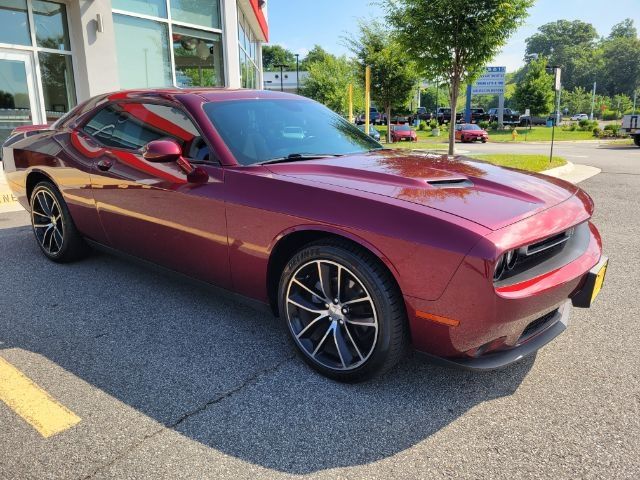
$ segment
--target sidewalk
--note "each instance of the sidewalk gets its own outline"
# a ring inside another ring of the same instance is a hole
[[[600,173],[601,173],[601,169],[592,166],[570,163],[572,162],[567,162],[567,164],[562,166],[542,171],[541,173],[567,181],[575,184],[579,183]]]
[[[8,212],[12,212],[24,210],[10,190],[7,183],[4,172],[0,161],[0,213]]]

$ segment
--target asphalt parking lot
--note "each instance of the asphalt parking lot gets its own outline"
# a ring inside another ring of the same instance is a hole
[[[640,149],[632,146],[610,147],[578,144],[559,147],[571,161],[597,166],[603,172],[580,185],[596,200],[595,224],[599,227],[610,262],[606,285],[592,310],[574,310],[569,330],[538,354],[504,370],[481,374],[432,366],[414,355],[384,377],[365,384],[342,385],[318,376],[297,359],[276,319],[173,276],[105,254],[96,254],[81,263],[53,265],[39,253],[25,213],[0,213],[0,356],[81,419],[72,427],[46,438],[0,401],[0,479],[158,478],[275,478],[308,475],[312,478],[492,478],[579,478],[640,479],[640,292],[637,285],[640,278]]]

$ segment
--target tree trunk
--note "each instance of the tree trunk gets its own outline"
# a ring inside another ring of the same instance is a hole
[[[449,145],[448,154],[452,156],[455,155],[455,129],[457,113],[457,104],[459,89],[458,81],[459,80],[455,79],[451,82],[450,101],[451,116],[449,124]]]
[[[387,128],[386,139],[387,144],[391,142],[391,106],[387,105],[385,109],[386,119]]]

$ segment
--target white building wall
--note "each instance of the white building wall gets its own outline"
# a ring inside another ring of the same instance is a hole
[[[112,9],[111,0],[78,0],[67,3],[70,35],[71,39],[77,98],[79,103],[93,96],[120,89],[115,44],[114,29],[111,10]],[[98,32],[98,15],[102,17],[103,32]]]
[[[241,88],[241,83],[239,61],[238,28],[238,14],[235,0],[222,0],[222,21],[223,39],[224,59],[225,73],[227,86],[231,88]]]

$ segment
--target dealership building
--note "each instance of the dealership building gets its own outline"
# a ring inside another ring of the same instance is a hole
[[[80,102],[94,95],[121,89],[155,87],[225,86],[235,88],[259,88],[263,85],[261,44],[268,40],[266,0],[0,0],[0,144],[15,126],[32,123],[36,124],[52,122]]]

